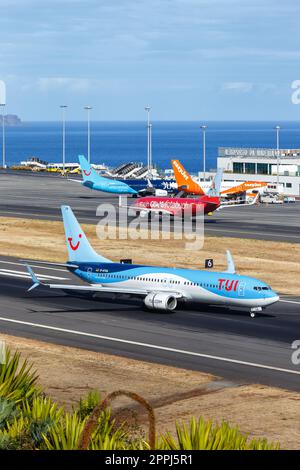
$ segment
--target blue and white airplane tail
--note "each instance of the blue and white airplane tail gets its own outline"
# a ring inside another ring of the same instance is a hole
[[[218,169],[213,181],[212,184],[211,188],[208,190],[207,195],[213,197],[220,197],[221,191],[221,187],[223,176],[223,169]]]
[[[72,210],[69,206],[61,206],[61,210],[62,214],[65,233],[68,252],[68,257],[69,261],[74,263],[79,262],[98,262],[103,263],[112,261],[98,254],[91,246],[83,231],[78,222]]]
[[[90,181],[91,182],[96,182],[99,176],[97,172],[91,166],[83,155],[79,155],[79,159],[82,175],[84,182]]]
[[[98,174],[91,166],[83,155],[79,155],[79,160],[83,179],[82,184],[90,189],[102,191],[117,194],[137,194],[137,191],[132,188],[124,182],[117,180],[104,177]]]

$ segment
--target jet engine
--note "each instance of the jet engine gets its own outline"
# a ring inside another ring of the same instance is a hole
[[[162,310],[173,311],[177,306],[177,299],[173,295],[165,293],[150,293],[145,297],[144,302],[145,306],[149,309],[158,310]]]

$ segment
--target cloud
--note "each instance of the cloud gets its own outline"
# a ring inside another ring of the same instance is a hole
[[[61,89],[67,90],[73,92],[86,93],[91,87],[91,80],[83,78],[59,77],[44,77],[38,79],[37,84],[40,91],[45,92],[53,91]]]
[[[223,84],[222,89],[225,91],[230,91],[240,93],[248,93],[252,91],[254,87],[254,84],[250,82],[227,82]]]

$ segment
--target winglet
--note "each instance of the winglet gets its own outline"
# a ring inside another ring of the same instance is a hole
[[[26,264],[26,267],[28,271],[33,282],[33,284],[28,290],[28,292],[34,289],[40,285],[41,284],[39,280],[37,278],[34,272],[30,266]]]
[[[230,251],[228,250],[226,250],[227,262],[227,270],[225,272],[230,274],[234,274],[236,273],[234,261]]]

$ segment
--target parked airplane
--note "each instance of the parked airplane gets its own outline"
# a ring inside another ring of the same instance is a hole
[[[193,180],[189,173],[185,169],[179,160],[171,160],[175,177],[178,187],[178,189],[186,193],[198,195],[205,195],[211,186],[211,182],[207,182],[199,183]],[[233,184],[229,182],[222,182],[220,194],[224,196],[236,194],[242,194],[254,189],[263,188],[267,186],[267,182],[255,181],[248,181],[238,184]]]
[[[174,310],[177,306],[178,301],[193,301],[207,304],[249,308],[251,317],[264,308],[278,301],[280,297],[267,284],[254,278],[236,274],[234,263],[231,254],[227,250],[227,270],[223,272],[212,272],[196,270],[117,263],[110,260],[95,252],[89,243],[74,214],[69,206],[61,206],[69,260],[65,265],[69,271],[88,283],[84,285],[45,284],[40,282],[30,266],[26,265],[34,284],[28,290],[30,291],[41,284],[52,289],[60,289],[67,292],[74,291],[92,292],[96,297],[103,293],[128,294],[142,298],[146,307],[150,309],[170,311]]]
[[[83,155],[79,155],[79,160],[83,179],[80,183],[84,186],[91,189],[110,193],[121,194],[129,194],[136,195],[138,192],[125,183],[117,180],[104,177],[98,174],[91,166]],[[72,181],[80,182],[78,180],[72,180]]]
[[[251,203],[243,204],[233,204],[221,203],[220,190],[222,179],[222,170],[218,170],[209,190],[205,194],[200,197],[162,197],[150,196],[137,199],[133,204],[126,206],[130,211],[139,212],[142,217],[151,214],[149,213],[164,214],[168,214],[172,216],[196,216],[201,214],[210,215],[216,210],[240,206],[244,207],[255,203],[257,198],[254,198]],[[120,205],[122,208],[122,200]]]
[[[80,182],[83,185],[91,189],[118,194],[130,194],[134,196],[141,195],[152,194],[158,196],[166,196],[169,192],[173,192],[174,190],[173,186],[177,186],[175,181],[171,183],[164,180],[155,180],[155,184],[149,180],[139,179],[121,180],[102,176],[97,173],[87,161],[84,156],[79,156],[80,167],[80,171],[83,177],[83,181],[79,181],[71,178],[68,178],[72,181]]]

